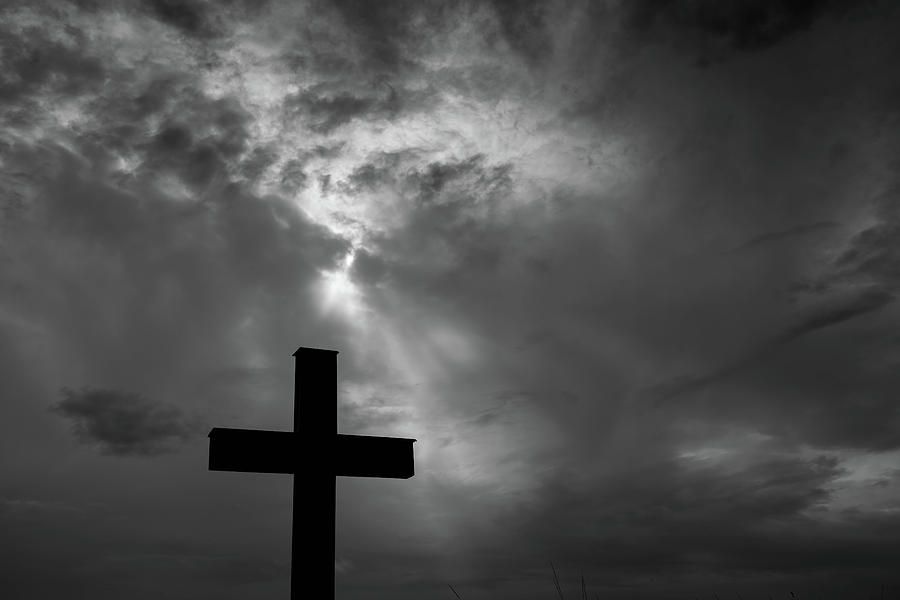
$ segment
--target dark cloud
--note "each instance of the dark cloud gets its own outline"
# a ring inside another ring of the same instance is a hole
[[[900,447],[900,416],[894,399],[900,382],[890,358],[896,351],[897,339],[884,333],[884,323],[892,321],[893,313],[887,308],[888,296],[876,294],[874,300],[861,299],[858,304],[815,314],[805,319],[770,344],[708,373],[675,378],[648,391],[664,414],[702,415],[711,422],[743,422],[781,439],[835,449],[855,449],[866,452],[892,451]]]
[[[354,169],[342,184],[343,188],[348,192],[353,194],[370,192],[396,184],[405,176],[404,170],[408,168],[409,161],[416,159],[419,154],[413,148],[402,152],[381,152],[377,156],[369,157],[368,161]]]
[[[336,91],[324,89],[299,92],[285,100],[285,109],[289,119],[299,118],[307,122],[310,129],[317,133],[326,134],[356,119],[364,118],[374,120],[395,118],[405,106],[393,85],[383,84],[373,84],[371,91],[362,92]]]
[[[898,276],[900,264],[900,245],[897,241],[900,230],[900,197],[894,189],[890,189],[876,204],[876,222],[858,233],[851,239],[844,250],[834,261],[834,271],[832,275],[837,280],[849,279],[874,281],[892,290],[900,289],[900,280]],[[829,285],[827,279],[824,284]]]
[[[889,554],[895,550],[896,540],[879,534],[881,526],[893,530],[898,526],[892,518],[858,520],[852,517],[829,523],[816,521],[815,512],[829,500],[832,481],[842,474],[834,460],[823,457],[809,459],[750,453],[726,470],[710,458],[647,465],[622,461],[608,477],[592,478],[588,485],[575,467],[545,478],[535,501],[523,500],[497,518],[494,541],[482,535],[464,550],[477,559],[478,567],[466,577],[466,586],[488,592],[497,573],[508,579],[532,577],[534,568],[550,570],[547,561],[552,560],[563,573],[584,575],[591,588],[616,597],[653,598],[653,592],[639,592],[654,579],[666,580],[666,587],[688,595],[698,593],[721,576],[721,585],[753,587],[758,594],[775,593],[789,574],[795,581],[833,577],[836,582],[890,568]],[[850,559],[842,555],[848,546],[862,553]],[[771,579],[757,578],[760,571],[771,573]],[[622,595],[623,588],[634,590],[634,595]]]
[[[775,339],[773,343],[779,344],[788,342],[796,338],[826,327],[832,326],[882,308],[895,300],[894,295],[881,288],[872,288],[864,291],[849,303],[839,307],[805,317],[802,321],[790,327]]]
[[[511,166],[507,164],[490,164],[483,155],[474,155],[458,161],[434,162],[411,168],[403,164],[412,154],[403,157],[393,156],[371,162],[352,174],[349,182],[358,187],[376,187],[387,182],[409,197],[414,208],[401,235],[382,236],[375,233],[370,241],[377,254],[361,252],[359,264],[354,263],[354,273],[369,282],[369,277],[384,278],[402,286],[412,284],[439,296],[444,289],[453,289],[459,282],[496,267],[503,253],[500,248],[506,238],[490,217],[500,199],[508,193],[511,185]]]
[[[187,417],[176,406],[149,399],[138,394],[109,389],[85,387],[77,390],[65,388],[61,391],[62,399],[52,406],[52,410],[72,422],[74,432],[83,443],[99,446],[103,453],[121,456],[144,456],[173,451],[176,445],[187,440],[198,432],[198,425]]]
[[[531,62],[539,64],[553,53],[553,40],[547,29],[547,13],[550,7],[549,3],[538,0],[491,0],[496,13],[504,36],[512,48]]]
[[[485,156],[478,154],[456,163],[431,163],[423,170],[414,174],[411,179],[419,187],[417,196],[422,203],[431,203],[442,196],[442,192],[449,191],[455,185],[460,187],[459,196],[449,195],[452,200],[472,201],[484,194],[502,193],[504,187],[510,183],[509,177],[510,165],[485,166]]]
[[[146,0],[145,5],[153,15],[161,21],[191,36],[207,36],[213,34],[213,29],[206,2],[191,0]]]
[[[788,229],[779,231],[763,233],[754,237],[730,250],[729,252],[738,252],[757,248],[764,245],[807,235],[832,230],[840,225],[834,222],[819,222],[806,225],[802,225]]]
[[[742,548],[758,537],[776,536],[779,528],[791,530],[791,523],[807,522],[806,511],[828,500],[828,484],[840,473],[833,460],[755,456],[751,455],[730,473],[721,472],[714,464],[669,463],[619,468],[608,480],[597,481],[595,489],[581,489],[561,476],[547,482],[547,493],[541,496],[541,506],[527,515],[527,523],[518,523],[532,532],[536,548],[542,542],[551,547],[560,547],[552,515],[567,514],[584,525],[583,536],[595,539],[595,544],[580,547],[581,556],[565,557],[580,563],[593,561],[611,571],[626,569],[641,572],[642,561],[658,559],[654,567],[661,569],[682,568],[687,564],[723,567],[728,564],[735,566],[745,562]],[[649,536],[658,540],[648,556],[641,556]]]
[[[261,146],[253,148],[247,158],[242,161],[241,165],[240,174],[249,181],[258,181],[263,175],[267,169],[275,163],[278,158],[278,152],[271,147],[266,147]],[[284,175],[281,183],[285,182]]]
[[[372,3],[361,0],[335,0],[330,3],[339,13],[346,23],[349,29],[361,39],[367,58],[379,66],[395,68],[403,57],[398,44],[405,31],[405,25],[414,3],[402,0],[380,3]]]
[[[797,323],[789,326],[781,333],[775,336],[747,354],[706,374],[697,376],[685,375],[654,387],[651,395],[659,402],[671,400],[683,394],[697,391],[711,384],[750,368],[756,365],[781,346],[818,330],[839,324],[852,319],[881,309],[895,300],[894,295],[882,289],[876,288],[866,290],[841,305],[831,308],[813,310],[811,314],[799,316]]]
[[[340,480],[338,503],[338,584],[342,598],[420,598],[450,581],[464,596],[535,598],[554,593],[547,562],[554,560],[567,587],[579,572],[605,598],[713,595],[739,591],[745,598],[824,589],[838,598],[869,590],[859,581],[895,581],[897,479],[889,466],[900,444],[897,308],[896,89],[897,14],[891,3],[684,2],[570,3],[501,0],[458,4],[422,2],[253,2],[9,3],[0,22],[4,58],[0,142],[2,227],[0,295],[2,530],[15,542],[1,558],[0,578],[16,599],[54,597],[154,597],[278,598],[288,592],[290,478],[206,472],[206,445],[188,443],[194,414],[209,415],[212,425],[282,429],[291,422],[292,352],[298,344],[340,349],[342,430],[417,437],[417,476],[409,481]],[[58,417],[108,454],[158,454],[156,459],[127,464],[86,453],[65,461],[72,444]],[[104,382],[104,387],[70,391],[51,414],[33,403],[73,381]]]
[[[392,0],[374,3],[363,0],[332,0],[322,3],[334,9],[351,33],[359,47],[363,65],[375,72],[394,72],[403,69],[416,59],[407,53],[413,39],[423,39],[427,37],[431,29],[438,27],[448,9],[439,2],[420,2],[408,0]],[[417,15],[419,25],[414,27]]]
[[[0,49],[3,53],[5,66],[0,77],[0,97],[4,104],[0,117],[18,123],[30,123],[39,118],[41,110],[32,110],[31,115],[26,111],[29,101],[38,95],[43,102],[56,101],[85,94],[101,83],[108,74],[101,58],[79,50],[86,44],[86,32],[73,28],[65,30],[64,35],[51,37],[48,32],[36,27],[4,28],[0,33]]]
[[[298,97],[295,102],[302,114],[308,114],[312,121],[311,128],[315,131],[326,134],[335,128],[345,124],[353,119],[371,112],[377,101],[371,98],[356,97],[346,93],[332,97]]]
[[[766,0],[762,1],[746,0],[734,0],[719,2],[712,0],[667,2],[656,0],[646,0],[625,5],[625,22],[636,31],[644,34],[673,35],[681,38],[680,43],[693,46],[694,50],[703,53],[700,60],[709,60],[709,52],[720,52],[722,47],[739,51],[755,51],[771,46],[813,26],[817,19],[831,12],[840,13],[841,5],[831,0]]]
[[[166,171],[177,174],[181,180],[195,189],[202,190],[218,176],[239,176],[246,168],[246,161],[254,161],[254,155],[249,156],[242,166],[236,160],[247,150],[249,134],[247,130],[249,115],[234,99],[210,100],[191,88],[180,90],[179,99],[160,111],[145,118],[164,118],[153,138],[144,145],[142,169],[150,176],[156,176]]]
[[[286,194],[296,193],[305,187],[308,180],[308,176],[304,169],[304,162],[297,159],[291,159],[284,164],[280,172],[280,185]]]

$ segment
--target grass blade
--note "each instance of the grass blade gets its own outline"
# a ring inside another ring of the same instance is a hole
[[[550,564],[554,577],[554,583],[559,596],[560,600],[564,600],[564,597],[560,587],[558,575],[554,566],[551,561]]]

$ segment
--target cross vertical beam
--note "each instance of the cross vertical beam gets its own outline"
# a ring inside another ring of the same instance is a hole
[[[307,462],[303,474],[295,473],[293,480],[292,558],[291,569],[291,600],[299,600],[312,592],[320,598],[334,598],[335,514],[335,496],[336,474],[334,460],[337,429],[337,351],[302,347],[295,352],[294,431],[296,436],[298,457],[321,457],[321,459]]]

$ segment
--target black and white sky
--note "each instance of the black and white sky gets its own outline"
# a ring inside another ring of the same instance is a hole
[[[451,584],[463,599],[553,599],[552,560],[568,598],[587,590],[605,599],[771,597],[863,598],[900,593],[900,308],[900,5],[891,1],[748,0],[240,1],[5,0],[0,13],[0,593],[7,600],[281,599],[289,596],[291,477],[207,471],[207,432],[211,426],[290,429],[294,350],[300,345],[340,350],[340,429],[345,433],[416,437],[416,477],[406,480],[339,480],[335,572],[338,599],[452,599]]]

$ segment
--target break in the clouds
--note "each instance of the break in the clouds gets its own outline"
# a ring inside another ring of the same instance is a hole
[[[174,450],[173,446],[197,433],[197,427],[175,406],[151,400],[137,394],[109,389],[84,388],[76,390],[66,389],[61,391],[62,399],[52,406],[52,410],[71,422],[74,433],[85,443],[98,445],[103,452],[120,456],[135,455],[151,455]]]
[[[288,477],[207,472],[206,427],[286,429],[291,420],[292,353],[299,345],[340,349],[340,430],[350,433],[415,437],[417,474],[409,481],[339,480],[336,574],[339,597],[450,597],[449,583],[464,597],[543,598],[554,593],[550,560],[558,567],[565,593],[581,586],[608,598],[812,595],[840,598],[895,590],[900,447],[897,311],[900,285],[897,106],[898,11],[892,2],[683,1],[187,2],[6,2],[0,12],[0,523],[16,543],[0,551],[0,580],[13,597],[283,597],[287,594],[291,489]]]

